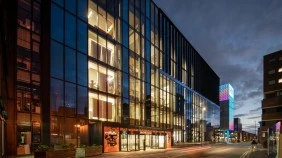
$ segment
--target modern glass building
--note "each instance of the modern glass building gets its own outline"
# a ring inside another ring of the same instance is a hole
[[[158,149],[171,147],[174,142],[202,142],[208,140],[206,126],[219,126],[219,78],[178,29],[174,25],[161,9],[156,6],[151,0],[54,0],[50,1],[30,0],[20,0],[14,1],[0,0],[4,19],[3,28],[5,39],[2,52],[10,52],[6,58],[7,62],[9,98],[5,105],[8,115],[6,131],[8,132],[6,145],[7,155],[22,155],[32,153],[33,147],[39,144],[55,144],[72,143],[78,146],[82,144],[102,144],[104,152],[125,151],[134,151],[144,149],[144,140],[146,148]]]
[[[225,130],[229,130],[234,131],[234,91],[233,87],[229,84],[225,84],[220,86],[220,106],[221,112],[220,117],[221,117],[220,121],[220,125],[221,129]]]
[[[228,84],[221,85],[219,89],[220,97],[219,95],[220,107],[220,127],[222,134],[221,141],[225,142],[229,142],[233,136],[229,133],[233,131],[234,131],[234,90],[232,86],[228,83]]]

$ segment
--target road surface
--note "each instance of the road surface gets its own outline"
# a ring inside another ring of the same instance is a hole
[[[255,152],[252,150],[250,142],[243,142],[245,143],[225,144],[218,144],[199,146],[188,147],[176,148],[168,149],[164,150],[164,149],[140,151],[134,152],[125,152],[107,153],[99,156],[97,157],[109,158],[113,158],[113,157],[117,158],[267,158],[266,155],[260,154],[259,155],[259,157],[257,155],[253,156]]]

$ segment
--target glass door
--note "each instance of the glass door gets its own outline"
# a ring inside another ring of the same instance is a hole
[[[152,135],[152,148],[156,149],[160,146],[159,145],[158,135]]]
[[[128,151],[135,151],[135,135],[131,134],[129,135],[128,136]]]
[[[124,130],[121,135],[121,151],[127,151],[127,147],[128,143],[127,144],[128,138],[128,136],[126,132]]]
[[[139,135],[137,135],[139,134],[135,135],[135,150],[137,151],[141,150],[139,148]]]
[[[145,138],[146,142],[145,145],[146,143],[146,149],[149,148],[151,148],[151,135],[146,135],[146,140]]]
[[[161,135],[159,137],[159,148],[165,148],[165,136]]]
[[[146,142],[145,137],[146,139],[145,135],[140,135],[139,144],[141,145],[139,146],[140,148],[138,149],[143,150],[144,150],[144,146],[145,144]],[[145,143],[144,142],[145,140]]]

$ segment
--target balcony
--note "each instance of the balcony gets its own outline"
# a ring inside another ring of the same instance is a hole
[[[282,112],[276,112],[278,113],[274,113],[262,114],[262,120],[282,120]]]
[[[263,99],[262,104],[262,108],[272,107],[273,106],[282,105],[282,96],[278,96],[280,97],[275,97],[271,98]]]

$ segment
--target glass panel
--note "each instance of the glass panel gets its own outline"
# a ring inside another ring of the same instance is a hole
[[[97,34],[89,31],[88,34],[89,32],[88,39],[88,55],[97,59],[98,59],[98,43]]]
[[[18,18],[17,21],[18,25],[30,30],[31,28],[31,12],[26,10],[26,9],[27,6],[22,7],[25,8],[25,9],[23,9],[19,7],[18,8],[18,16],[17,14]],[[18,5],[24,4],[26,3],[21,3],[20,0]]]
[[[86,54],[87,52],[87,27],[86,23],[82,22],[83,21],[79,20],[77,22],[77,49],[82,52]]]
[[[58,4],[63,7],[64,5],[64,0],[51,0],[54,2]]]
[[[57,40],[61,42],[63,42],[63,25],[64,27],[63,23],[64,21],[63,14],[63,10],[52,3],[51,6],[51,36],[52,38]]]
[[[77,108],[77,112],[78,116],[87,116],[88,114],[88,101],[87,103],[88,93],[87,88],[85,87],[78,86],[77,95],[77,101],[78,99],[77,104],[78,102]]]
[[[135,151],[135,135],[130,135],[132,134],[128,135],[128,150],[131,151]]]
[[[65,118],[65,124],[64,122],[65,130],[64,134],[65,138],[65,143],[68,144],[72,144],[77,145],[78,141],[77,137],[78,135],[78,131],[80,127],[80,125],[75,122],[77,121],[73,118]]]
[[[22,28],[18,28],[17,31],[17,45],[27,49],[30,49],[30,32],[27,30]]]
[[[65,79],[68,81],[74,82],[75,84],[76,80],[76,54],[75,50],[71,49],[67,47],[65,47]]]
[[[60,44],[54,41],[51,41],[51,75],[52,77],[56,77],[62,79],[63,77],[63,46]]]
[[[50,136],[51,134],[50,144],[64,144],[64,132],[65,134],[64,129],[65,129],[64,126],[65,122],[64,121],[64,117],[61,117],[51,116],[50,121],[51,119],[50,128]]]
[[[134,39],[135,41],[134,36],[134,30],[130,28],[129,31],[129,47],[131,51],[134,51],[134,44],[135,43]]]
[[[70,14],[66,12],[65,15],[65,41],[66,45],[67,45],[73,48],[76,48],[76,24],[75,26],[76,22],[76,18]],[[61,31],[63,31],[62,29]]]
[[[88,71],[89,75],[88,74],[89,80],[88,78],[89,82],[89,87],[91,88],[98,89],[99,76],[98,72],[98,68],[97,64],[90,62],[88,63],[89,67]]]
[[[108,93],[115,94],[116,88],[117,77],[115,72],[109,69],[108,68],[107,75],[107,81]]]
[[[51,111],[51,115],[59,115],[63,116],[64,114],[64,108],[63,110],[64,104],[64,93],[63,82],[59,80],[53,79],[51,79],[51,90],[50,95]]]
[[[128,143],[127,144],[128,139],[128,135],[126,131],[122,131],[121,138],[121,151],[127,151],[127,147]]]
[[[87,21],[87,0],[79,0],[79,2],[77,4],[77,12],[78,18],[79,16],[82,20]]]
[[[76,14],[76,0],[67,0],[66,4],[65,5],[66,9],[71,12],[71,13]],[[80,2],[81,1],[77,2],[80,3]]]
[[[87,56],[80,53],[77,53],[77,83],[84,86],[87,86],[88,79],[87,74],[88,74],[87,69],[88,67],[87,64],[88,66],[87,62],[88,64],[87,60]]]
[[[76,113],[76,85],[74,84],[69,83],[65,83],[65,113],[67,117],[74,117]]]

